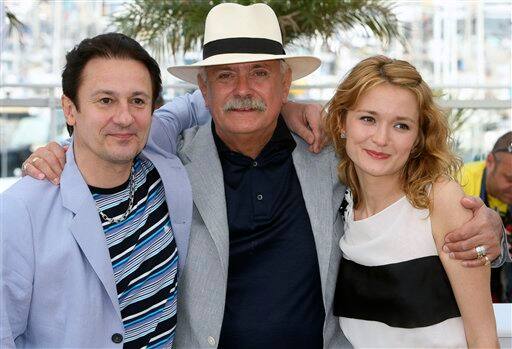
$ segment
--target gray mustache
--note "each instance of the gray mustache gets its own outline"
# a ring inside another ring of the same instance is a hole
[[[224,106],[223,109],[224,112],[240,109],[249,109],[258,111],[262,112],[266,111],[266,104],[260,99],[248,97],[246,98],[237,98],[229,100]]]

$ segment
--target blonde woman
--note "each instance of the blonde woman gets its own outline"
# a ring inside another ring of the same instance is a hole
[[[339,87],[328,105],[328,130],[340,159],[338,170],[341,181],[347,184],[345,219],[345,233],[339,243],[344,256],[341,262],[335,299],[335,315],[340,316],[340,326],[354,347],[499,347],[489,287],[490,269],[487,265],[476,268],[465,268],[442,252],[445,233],[458,227],[470,219],[473,214],[459,204],[463,193],[460,187],[453,179],[461,164],[450,149],[448,125],[445,116],[435,104],[430,89],[413,66],[406,62],[376,55],[357,64]]]

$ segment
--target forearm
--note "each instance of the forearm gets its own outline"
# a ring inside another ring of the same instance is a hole
[[[467,342],[468,348],[492,349],[494,348],[499,349],[500,347],[499,341],[496,337],[490,336],[486,337],[477,338],[473,341],[469,341]]]
[[[492,348],[496,347],[497,341],[496,327],[490,291],[490,267],[482,265],[474,268],[466,268],[456,260],[452,259],[442,250],[446,232],[462,225],[471,219],[472,213],[458,204],[463,194],[458,184],[451,182],[436,183],[433,188],[434,198],[431,219],[434,238],[439,256],[447,275],[462,317],[466,338],[469,347],[487,347]]]
[[[195,126],[204,124],[209,121],[211,117],[200,92],[198,90],[191,94],[187,94],[183,96],[177,97],[154,112],[152,124],[148,141],[146,148],[159,153],[170,154],[176,154],[179,135],[185,130]]]
[[[441,255],[441,260],[449,278],[461,315],[466,336],[467,343],[469,348],[499,348],[498,343],[495,319],[489,285],[490,283],[490,269],[484,266],[476,268],[465,268],[455,261],[450,259],[445,255]]]
[[[506,237],[506,231],[504,227],[502,228],[501,245],[501,254],[492,262],[491,267],[496,268],[501,266],[506,262],[512,262],[512,258],[509,252],[508,245]]]
[[[158,118],[172,125],[178,134],[187,129],[196,126],[204,124],[209,121],[210,115],[206,106],[200,90],[196,90],[191,94],[188,93],[184,95],[174,98],[171,102],[167,103],[153,113],[153,118]]]

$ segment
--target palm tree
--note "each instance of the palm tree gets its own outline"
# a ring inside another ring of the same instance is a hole
[[[370,32],[386,44],[393,39],[398,39],[400,43],[405,44],[405,39],[401,32],[401,26],[393,11],[394,2],[387,0],[267,0],[266,3],[273,8],[277,15],[283,35],[284,44],[301,41],[319,35],[325,39],[339,35],[340,31],[361,27]],[[120,31],[138,40],[152,49],[155,54],[161,57],[180,50],[186,52],[202,44],[205,18],[208,12],[212,7],[224,1],[218,0],[136,0],[125,5],[125,11],[113,18],[113,23]],[[245,5],[262,1],[246,0],[230,0]]]

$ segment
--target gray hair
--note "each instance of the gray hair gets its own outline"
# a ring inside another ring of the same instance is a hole
[[[291,68],[288,63],[284,60],[280,60],[280,72],[283,78],[284,76],[284,74],[289,70],[291,70]]]
[[[198,79],[200,78],[204,81],[205,85],[207,82],[207,78],[206,67],[201,67],[198,74]]]

